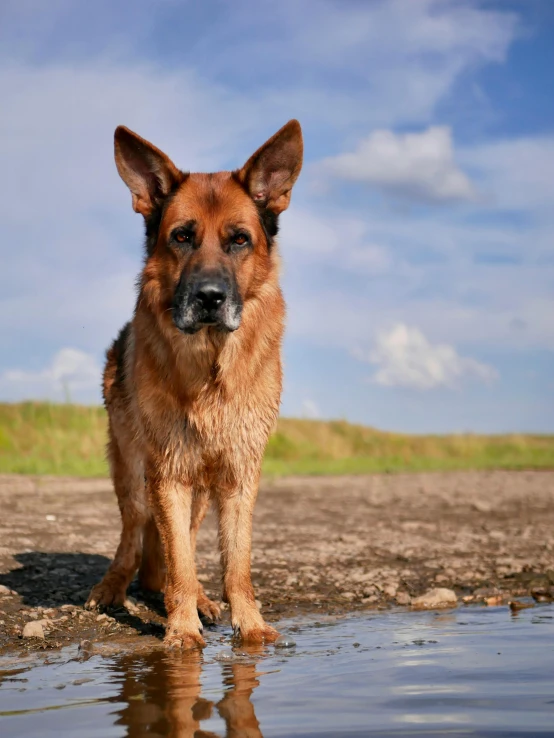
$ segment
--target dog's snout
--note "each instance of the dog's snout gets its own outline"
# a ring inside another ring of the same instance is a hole
[[[209,312],[216,310],[225,302],[227,295],[227,286],[223,281],[211,279],[205,280],[199,283],[195,291],[195,297],[205,310]]]
[[[228,332],[236,330],[240,324],[242,309],[242,303],[234,275],[223,270],[217,272],[207,271],[191,275],[183,272],[173,300],[173,320],[177,328],[186,333],[195,333],[205,326],[214,326],[219,330]]]

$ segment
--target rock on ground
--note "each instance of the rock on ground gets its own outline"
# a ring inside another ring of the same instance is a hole
[[[44,639],[45,637],[44,631],[43,627],[41,623],[37,621],[30,621],[24,626],[22,634],[24,638],[37,638]]]
[[[413,608],[418,609],[430,609],[450,607],[456,607],[458,600],[456,593],[452,590],[445,588],[435,588],[430,590],[429,590],[422,595],[413,599],[411,603]]]

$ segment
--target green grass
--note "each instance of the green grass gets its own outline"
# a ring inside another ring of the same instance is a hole
[[[554,436],[540,435],[414,435],[387,433],[341,421],[313,421],[282,418],[269,442],[263,468],[265,475],[278,476],[293,474],[357,474],[373,472],[392,472],[461,469],[531,469],[554,468]],[[106,431],[106,415],[103,408],[33,402],[16,404],[0,404],[0,472],[9,473],[90,476],[106,476],[107,470],[104,455]]]

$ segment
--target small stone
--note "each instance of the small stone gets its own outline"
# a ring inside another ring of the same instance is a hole
[[[6,586],[2,584],[0,584],[0,596],[11,595],[11,590]]]
[[[476,500],[472,505],[473,509],[479,512],[483,513],[487,513],[491,511],[492,510],[492,506],[488,503],[484,501],[480,500]]]
[[[531,594],[534,600],[538,602],[552,602],[554,599],[554,587],[538,587],[531,590]]]
[[[132,614],[137,613],[139,610],[136,604],[136,600],[135,599],[131,597],[127,597],[124,602],[124,606],[127,610],[129,612]]]
[[[498,589],[494,587],[482,587],[475,590],[473,594],[476,599],[485,599],[493,596],[501,594]]]
[[[412,600],[411,596],[408,593],[404,592],[398,592],[396,595],[396,601],[398,605],[405,606],[410,605]]]
[[[500,595],[495,595],[485,599],[485,602],[487,606],[498,606],[502,604],[503,600],[502,596]]]
[[[382,592],[388,597],[390,598],[394,598],[395,597],[397,592],[397,588],[395,585],[391,584],[387,584],[382,588]]]
[[[97,622],[102,622],[111,620],[110,616],[105,613],[104,613],[97,616],[96,619]]]
[[[56,521],[56,516],[51,514],[49,514],[45,516],[47,521],[52,522]]]
[[[84,640],[80,642],[78,649],[80,658],[80,659],[84,661],[90,658],[94,651],[94,646],[90,640]]]
[[[368,597],[377,593],[378,593],[379,589],[376,585],[366,585],[368,584],[364,585],[362,590],[364,597]]]
[[[276,639],[275,644],[275,648],[282,649],[290,649],[296,647],[296,643],[290,636],[282,635]]]
[[[517,612],[524,609],[533,608],[535,603],[526,603],[516,600],[508,602],[511,612]]]
[[[454,591],[446,588],[436,588],[428,591],[419,597],[412,600],[412,606],[416,609],[430,609],[450,607],[456,606],[457,602],[457,597]]]
[[[44,639],[45,637],[44,631],[41,622],[35,621],[31,621],[26,623],[23,629],[23,634],[22,632],[24,638],[39,638]]]
[[[361,600],[362,604],[372,604],[378,601],[379,599],[377,595],[371,595],[368,597],[366,597]]]
[[[350,601],[355,600],[357,596],[354,592],[342,592],[340,596]]]

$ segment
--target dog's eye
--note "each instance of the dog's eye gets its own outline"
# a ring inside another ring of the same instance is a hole
[[[238,234],[233,238],[233,243],[238,246],[243,246],[247,244],[249,239],[248,238],[245,234]]]
[[[175,241],[181,244],[187,243],[191,243],[192,241],[192,234],[186,232],[180,231],[176,233],[173,235]]]

